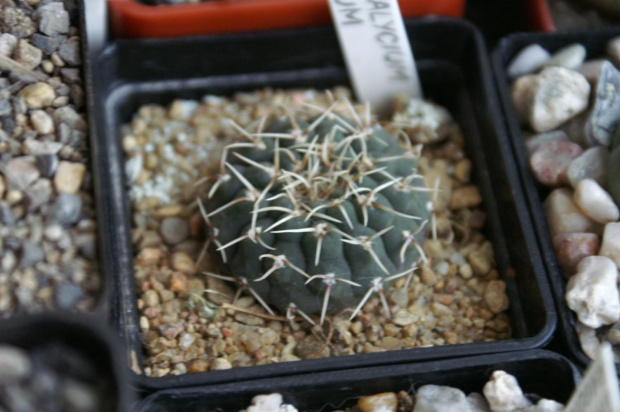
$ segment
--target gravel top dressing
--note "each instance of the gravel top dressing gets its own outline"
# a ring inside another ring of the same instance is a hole
[[[31,313],[58,308],[88,312],[93,310],[101,289],[101,281],[96,260],[96,223],[89,165],[88,130],[85,115],[80,32],[78,28],[78,13],[76,1],[4,1],[0,2],[0,190],[0,318],[23,312]]]
[[[446,109],[430,103],[397,99],[393,119],[379,126],[366,107],[352,103],[349,90],[337,88],[324,92],[312,90],[273,91],[268,89],[226,97],[206,96],[200,101],[175,100],[167,107],[144,105],[121,131],[133,218],[134,267],[139,296],[140,321],[146,353],[144,374],[155,377],[314,358],[428,346],[508,339],[511,335],[505,286],[496,269],[492,245],[483,235],[486,213],[481,209],[482,197],[470,178],[471,162],[464,154],[464,137]],[[389,198],[391,191],[405,190],[410,199],[422,199],[412,212],[381,200],[382,191]],[[354,189],[340,194],[350,205],[338,204],[325,187],[344,176],[373,183],[333,183]],[[262,174],[278,171],[286,185],[260,183]],[[319,203],[282,206],[275,201],[305,197]],[[292,285],[296,292],[276,293],[282,282]],[[311,171],[291,178],[299,163]],[[339,247],[345,250],[346,259],[331,257]],[[394,178],[398,163],[409,171]],[[392,223],[381,226],[381,216],[392,216]],[[304,244],[297,256],[289,244]],[[227,188],[232,182],[238,185],[237,196]],[[217,204],[218,193],[233,193]],[[260,151],[271,150],[269,159],[260,158]],[[323,127],[324,133],[298,133]],[[295,220],[312,222],[290,227]],[[396,248],[381,245],[399,241]],[[383,154],[373,160],[373,150]],[[361,269],[349,270],[361,261]]]

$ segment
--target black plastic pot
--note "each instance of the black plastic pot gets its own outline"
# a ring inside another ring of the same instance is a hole
[[[92,316],[78,315],[67,312],[17,317],[2,323],[0,327],[0,344],[6,344],[18,347],[30,353],[38,353],[38,361],[43,363],[61,377],[68,377],[90,383],[96,388],[102,401],[99,411],[119,412],[128,411],[130,404],[134,399],[133,393],[128,383],[128,372],[125,366],[123,352],[118,338],[112,329],[104,327],[98,318]]]
[[[467,139],[467,150],[474,163],[473,177],[481,190],[488,215],[487,236],[493,243],[500,273],[507,283],[511,305],[509,311],[514,338],[503,341],[414,349],[322,359],[158,378],[135,375],[136,385],[145,390],[209,384],[341,369],[521,350],[543,347],[549,340],[555,328],[556,316],[542,261],[536,246],[534,233],[508,143],[499,119],[499,105],[493,86],[491,72],[481,35],[470,23],[454,20],[431,18],[406,22],[406,26],[414,49],[426,95],[448,108],[460,124]],[[166,104],[176,98],[199,98],[206,94],[225,94],[270,86],[278,88],[307,87],[323,88],[349,83],[335,33],[331,27],[241,35],[162,40],[120,41],[106,49],[98,62],[96,74],[98,142],[95,150],[106,160],[105,176],[99,178],[106,194],[102,199],[109,214],[103,215],[103,225],[111,231],[107,240],[115,253],[109,267],[116,275],[117,299],[113,318],[133,357],[141,365],[142,345],[133,270],[130,213],[123,170],[123,154],[120,145],[119,126],[129,121],[140,105],[148,103]],[[514,269],[516,276],[506,277]]]
[[[502,370],[516,377],[525,394],[535,401],[540,397],[566,403],[580,379],[579,371],[567,358],[549,351],[535,350],[531,351],[471,357],[449,360],[358,369],[353,373],[349,371],[328,372],[283,378],[268,379],[203,387],[164,390],[149,396],[136,406],[135,412],[160,412],[239,411],[250,405],[252,397],[259,394],[281,393],[285,403],[291,404],[301,411],[327,411],[343,409],[354,406],[359,398],[383,392],[413,391],[426,384],[451,386],[462,390],[466,393],[480,392],[494,370]]]
[[[595,29],[566,33],[551,34],[529,33],[521,33],[508,36],[500,42],[493,55],[493,62],[500,95],[510,136],[510,140],[516,159],[516,165],[523,183],[524,190],[533,221],[541,252],[543,256],[557,307],[559,320],[559,333],[556,340],[561,350],[574,358],[582,365],[587,365],[590,359],[582,350],[575,328],[576,318],[565,302],[565,292],[566,280],[558,264],[543,209],[542,203],[549,191],[538,185],[530,170],[528,153],[510,93],[510,84],[506,71],[508,63],[521,49],[533,43],[537,43],[551,52],[573,43],[580,43],[587,48],[587,58],[604,57],[607,40],[620,35],[620,28],[616,28]]]

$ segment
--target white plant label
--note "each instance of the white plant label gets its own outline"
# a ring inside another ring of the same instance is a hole
[[[379,113],[388,111],[395,95],[404,94],[421,98],[422,91],[413,55],[397,0],[329,0],[331,12],[353,87],[359,100],[370,103]]]
[[[610,343],[605,343],[600,346],[597,358],[591,362],[587,369],[581,382],[571,397],[564,411],[565,412],[582,412],[591,411],[620,412],[620,393],[612,349]]]

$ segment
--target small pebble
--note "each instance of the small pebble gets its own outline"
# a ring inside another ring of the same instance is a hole
[[[484,300],[488,307],[491,312],[496,313],[500,313],[508,309],[509,305],[509,300],[506,294],[506,283],[501,280],[491,280],[488,284],[484,292]]]
[[[392,392],[388,392],[384,393],[381,393],[370,396],[363,397],[358,400],[357,405],[361,412],[396,412],[398,407],[398,400],[396,394]]]
[[[34,69],[40,65],[42,60],[42,51],[37,48],[33,46],[25,40],[19,40],[14,52],[14,60],[31,70]]]
[[[528,152],[530,156],[543,144],[549,142],[564,142],[569,140],[565,132],[560,130],[556,130],[558,131],[553,131],[534,135],[527,139],[525,142]]]
[[[585,110],[588,105],[590,90],[590,84],[584,76],[576,72],[560,67],[548,67],[540,73],[532,90],[531,106],[529,110],[529,123],[534,130],[540,133],[550,131]]]
[[[558,262],[566,275],[572,275],[576,270],[578,264],[586,257],[596,255],[599,249],[599,236],[592,233],[564,233],[556,235],[553,239],[553,244]]]
[[[479,206],[482,202],[482,197],[479,190],[477,186],[472,185],[459,188],[453,191],[450,203],[450,209],[454,209],[471,208]]]
[[[74,194],[64,193],[59,193],[46,220],[47,223],[56,223],[68,227],[72,226],[80,220],[82,211],[82,201],[80,197]]]
[[[537,44],[531,44],[520,51],[511,61],[508,65],[507,72],[511,78],[516,78],[520,76],[533,73],[543,66],[544,63],[548,61],[551,56],[549,52]]]
[[[586,55],[586,50],[584,46],[580,44],[571,44],[560,49],[553,54],[550,59],[545,62],[543,66],[546,67],[553,67],[555,66],[573,70],[578,69],[584,62]]]
[[[30,119],[32,124],[35,129],[39,134],[44,135],[54,133],[55,129],[54,124],[52,119],[45,111],[41,110],[33,110],[30,115]]]
[[[597,60],[592,60],[584,62],[579,69],[579,72],[584,75],[589,82],[594,86],[598,81],[601,71],[603,63],[606,62],[606,59],[595,59]]]
[[[23,98],[26,104],[29,109],[41,109],[50,106],[54,100],[56,96],[54,89],[47,83],[40,82],[24,87],[18,94],[18,96]]]
[[[607,257],[611,259],[620,268],[620,223],[609,223],[605,225],[603,235],[601,247],[599,253],[599,255]]]
[[[523,393],[515,377],[503,371],[494,371],[490,379],[483,388],[483,392],[489,404],[492,412],[512,412],[530,407],[531,403]]]
[[[587,178],[594,179],[597,183],[603,187],[607,187],[607,176],[609,161],[609,152],[607,148],[602,146],[596,146],[586,150],[583,154],[572,161],[566,173],[572,187],[576,187],[579,182],[580,181]]]
[[[529,116],[531,105],[532,93],[538,82],[538,75],[526,75],[518,78],[514,81],[511,87],[511,96],[516,112],[521,124],[527,124],[529,120]]]
[[[188,224],[186,220],[178,217],[170,217],[162,220],[160,228],[160,232],[162,236],[167,243],[171,245],[175,245],[187,239],[189,235],[189,228]]]
[[[613,133],[620,122],[620,71],[614,67],[611,63],[606,62],[602,64],[598,82],[594,92],[594,98],[590,115],[585,126],[586,136],[590,145],[595,146],[595,145],[610,146],[612,139]]]
[[[447,386],[429,385],[423,385],[416,391],[415,400],[415,406],[412,412],[432,412],[455,411],[470,411],[469,403],[466,396],[461,390]]]
[[[597,222],[604,224],[617,221],[620,217],[620,211],[610,195],[593,179],[586,178],[580,181],[575,188],[574,197],[575,202],[581,209],[583,213]]]
[[[69,14],[64,8],[63,3],[59,2],[53,2],[39,7],[36,13],[39,18],[39,30],[43,33],[49,36],[55,36],[59,34],[64,34],[69,32],[70,23]]]
[[[566,301],[569,308],[575,312],[579,319],[584,325],[595,328],[617,322],[620,318],[620,296],[617,285],[618,279],[618,270],[615,263],[609,258],[602,256],[591,256],[582,260],[578,265],[576,275],[570,278],[566,287]]]
[[[538,181],[543,184],[550,187],[556,187],[568,184],[569,182],[567,174],[568,169],[572,161],[577,158],[583,153],[583,149],[576,143],[559,141],[551,141],[553,142],[542,143],[530,158],[530,166],[533,173]]]
[[[612,38],[607,44],[607,48],[606,49],[607,53],[610,57],[617,67],[620,67],[620,36]]]
[[[61,161],[58,166],[54,179],[54,184],[57,191],[72,194],[77,193],[82,183],[86,171],[86,167],[84,164],[75,162]]]
[[[70,282],[63,282],[56,286],[55,293],[55,298],[56,304],[59,309],[72,309],[84,296],[84,292],[82,288],[78,285],[74,283]]]
[[[573,199],[573,190],[566,188],[560,188],[552,191],[545,201],[543,205],[548,224],[552,237],[562,233],[590,233],[601,234],[604,226],[585,215],[575,203]]]

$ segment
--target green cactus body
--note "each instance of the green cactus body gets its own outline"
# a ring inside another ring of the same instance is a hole
[[[373,286],[388,284],[400,273],[410,274],[422,255],[420,246],[425,234],[425,224],[430,215],[431,201],[422,179],[417,173],[417,152],[395,139],[378,124],[361,125],[329,113],[308,122],[299,119],[277,118],[261,133],[248,135],[248,143],[231,145],[222,161],[220,174],[204,203],[213,236],[217,237],[216,253],[223,275],[247,279],[247,284],[267,303],[284,312],[292,303],[307,314],[332,313],[356,306]]]

